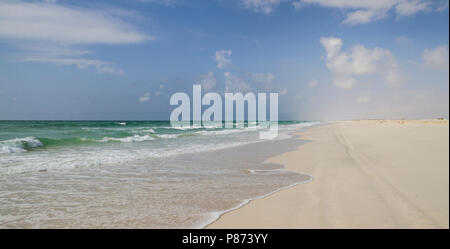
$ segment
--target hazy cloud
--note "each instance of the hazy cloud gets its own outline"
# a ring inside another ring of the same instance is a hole
[[[143,96],[139,97],[139,101],[142,103],[147,102],[150,100],[150,92],[146,92]]]
[[[315,79],[311,80],[308,84],[308,85],[310,88],[314,88],[314,87],[318,86],[319,82],[316,80]]]
[[[225,72],[224,74],[225,82],[225,92],[240,92],[244,93],[250,91],[250,87],[248,83],[242,79],[235,76],[229,72]]]
[[[260,12],[265,14],[269,14],[280,4],[281,0],[241,0],[241,1],[245,8],[250,9],[251,9],[256,12]]]
[[[365,95],[362,95],[356,98],[356,100],[357,103],[367,103],[371,102],[371,98],[369,96]]]
[[[394,42],[397,44],[404,44],[409,42],[410,40],[407,36],[403,35],[401,36],[399,36],[395,38]]]
[[[423,57],[424,65],[436,69],[444,70],[448,70],[449,68],[449,50],[447,45],[442,45],[432,49],[425,49],[422,55]]]
[[[202,89],[206,91],[212,90],[216,85],[216,79],[213,72],[209,72],[206,74],[201,76],[201,78],[197,83],[202,85]]]
[[[257,88],[261,89],[261,85],[264,91],[270,91],[274,89],[274,86],[273,81],[275,78],[272,73],[268,72],[270,73],[254,73],[251,75],[252,81],[258,84],[260,86]]]

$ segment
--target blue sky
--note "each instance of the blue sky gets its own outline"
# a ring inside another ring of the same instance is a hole
[[[203,84],[203,90],[221,92],[228,91],[279,92],[279,111],[281,119],[324,120],[363,118],[423,118],[448,117],[449,107],[448,37],[449,19],[448,1],[404,0],[359,1],[353,0],[171,0],[55,1],[0,1],[0,119],[168,119],[173,106],[169,106],[169,97],[176,92],[192,92],[193,83]]]

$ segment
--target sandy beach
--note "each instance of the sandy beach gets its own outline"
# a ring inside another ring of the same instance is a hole
[[[236,210],[224,214],[206,228],[449,228],[449,127],[448,120],[422,120],[412,121],[362,120],[360,121],[342,121],[314,127],[298,134],[300,139],[305,139],[310,142],[300,146],[294,151],[271,158],[269,162],[282,164],[290,171],[312,175],[313,181],[279,191],[265,198],[255,200]]]

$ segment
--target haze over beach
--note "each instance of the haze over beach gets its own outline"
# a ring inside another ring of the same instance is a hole
[[[0,228],[444,228],[449,229],[449,0],[410,0],[369,1],[349,0],[130,0],[71,1],[67,0],[0,0]],[[175,121],[186,121],[184,126],[175,126]]]

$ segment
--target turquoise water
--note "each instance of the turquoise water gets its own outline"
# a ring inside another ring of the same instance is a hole
[[[224,129],[222,124],[213,127],[185,129],[171,127],[170,122],[166,121],[0,121],[0,153],[26,152],[40,147],[50,149],[56,147],[84,145],[89,145],[94,146],[100,142],[139,142],[187,136],[216,135],[235,133],[240,129]],[[303,123],[298,121],[280,121],[279,126]]]
[[[0,121],[0,227],[134,227],[153,228],[200,227],[217,214],[242,203],[242,201],[266,194],[281,187],[304,181],[306,177],[280,170],[281,165],[267,165],[261,163],[268,157],[293,148],[298,144],[298,140],[292,138],[292,133],[317,123],[314,122],[279,122],[279,136],[273,141],[260,140],[258,136],[260,129],[243,128],[225,129],[217,125],[204,128],[173,128],[168,121]]]

